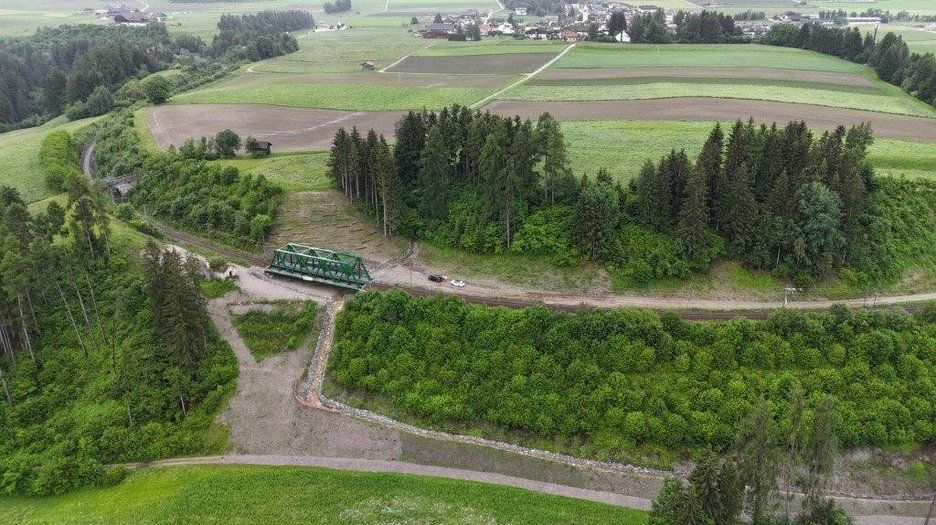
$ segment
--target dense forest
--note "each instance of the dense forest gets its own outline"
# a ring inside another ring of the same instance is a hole
[[[765,399],[769,402],[771,418],[779,422],[800,402],[811,415],[825,395],[835,398],[838,408],[837,436],[842,445],[896,447],[932,442],[936,436],[936,309],[931,305],[915,317],[901,311],[850,311],[841,306],[825,312],[775,311],[766,321],[690,322],[646,311],[604,309],[563,315],[538,306],[521,310],[470,305],[451,297],[416,298],[397,291],[357,293],[337,318],[336,339],[329,363],[329,377],[340,387],[377,395],[432,426],[457,429],[482,428],[495,435],[514,431],[513,437],[592,457],[627,460],[636,450],[665,457],[686,450],[708,448],[723,452],[734,440],[741,420]]]
[[[606,262],[613,276],[625,283],[640,284],[667,277],[684,278],[728,253],[751,268],[762,268],[804,285],[836,271],[853,286],[875,286],[897,279],[914,257],[933,257],[933,239],[934,217],[936,183],[878,180],[865,157],[873,136],[867,125],[815,135],[802,123],[793,122],[783,127],[737,122],[727,132],[716,125],[694,163],[683,151],[673,151],[656,163],[647,161],[637,178],[626,187],[613,181],[606,171],[576,180],[571,173],[559,123],[545,113],[534,123],[452,107],[438,112],[409,113],[398,123],[394,149],[374,133],[338,131],[330,155],[330,174],[349,199],[380,220],[386,234],[395,233],[477,253],[511,253],[543,256],[563,265],[587,258]]]
[[[172,41],[161,24],[153,24],[143,28],[115,26],[81,25],[39,29],[33,37],[0,39],[0,131],[9,129],[17,125],[35,125],[42,117],[60,114],[69,105],[84,104],[97,89],[99,98],[105,95],[102,90],[114,91],[126,80],[142,72],[153,72],[167,67],[174,57]]]
[[[308,12],[299,10],[287,10],[285,11],[262,11],[255,14],[233,15],[222,15],[217,25],[219,32],[213,39],[211,49],[212,54],[219,57],[223,56],[229,59],[255,61],[290,53],[299,49],[295,38],[288,32],[314,27],[314,19]]]
[[[877,41],[870,33],[863,37],[859,28],[848,29],[824,26],[810,23],[800,26],[789,24],[776,24],[760,39],[764,44],[813,50],[870,66],[874,69],[880,79],[899,87],[919,99],[936,107],[936,56],[932,53],[911,53],[908,46],[901,36],[890,31]]]
[[[65,206],[51,201],[46,210],[32,215],[14,188],[0,187],[0,244],[3,248],[0,266],[0,459],[0,492],[8,494],[56,494],[78,486],[120,481],[122,467],[105,468],[108,464],[216,451],[225,444],[206,439],[205,431],[212,423],[214,413],[232,389],[238,368],[230,350],[213,332],[197,284],[198,274],[173,251],[162,252],[154,245],[147,247],[141,264],[140,247],[113,235],[102,196],[80,179],[72,179]]]
[[[184,67],[186,75],[176,88],[186,89],[215,77],[220,67],[246,60],[254,61],[293,52],[299,48],[290,31],[314,27],[314,20],[306,11],[264,11],[251,15],[223,15],[218,24],[219,32],[209,47],[199,37],[187,34],[170,36],[163,24],[153,22],[144,27],[77,25],[40,29],[30,37],[0,39],[0,132],[35,125],[64,112],[72,119],[105,114],[118,104],[118,93],[127,82],[174,65]]]

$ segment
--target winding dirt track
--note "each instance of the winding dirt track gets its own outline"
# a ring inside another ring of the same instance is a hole
[[[875,136],[903,140],[923,142],[936,142],[936,119],[891,114],[814,105],[750,100],[690,97],[646,100],[567,102],[563,101],[545,102],[496,101],[485,108],[493,113],[535,119],[545,111],[560,120],[653,120],[676,121],[721,121],[752,118],[760,122],[777,122],[780,126],[792,120],[803,120],[813,129],[830,130],[839,125],[849,126],[867,122],[872,124]]]

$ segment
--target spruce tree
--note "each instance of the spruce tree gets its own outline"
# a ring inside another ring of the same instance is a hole
[[[420,163],[420,170],[419,174],[422,191],[420,206],[421,211],[424,215],[438,219],[445,217],[446,213],[448,185],[453,174],[452,160],[447,149],[447,139],[444,135],[443,126],[435,125],[428,132]]]
[[[707,226],[708,217],[707,198],[708,194],[707,177],[703,166],[700,162],[691,173],[685,189],[686,196],[681,207],[677,229],[677,233],[682,240],[685,250],[690,258],[699,254],[707,244]]]
[[[774,499],[777,483],[780,455],[778,429],[772,417],[768,403],[764,401],[759,404],[740,422],[734,448],[738,463],[740,482],[745,489],[743,501],[745,509],[750,515],[754,524],[759,525],[765,522],[776,506]]]
[[[419,173],[421,158],[424,147],[427,132],[425,122],[420,114],[410,110],[396,126],[396,144],[394,152],[396,164],[402,181],[407,182],[415,180]]]

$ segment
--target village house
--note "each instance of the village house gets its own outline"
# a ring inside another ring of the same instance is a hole
[[[449,35],[455,34],[455,28],[454,24],[448,23],[431,23],[422,33],[423,38],[448,38]]]

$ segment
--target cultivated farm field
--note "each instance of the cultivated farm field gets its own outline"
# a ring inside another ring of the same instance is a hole
[[[890,85],[873,78],[868,68],[814,52],[763,46],[686,45],[672,46],[646,45],[581,45],[567,53],[547,72],[500,95],[501,99],[523,101],[572,101],[641,100],[688,97],[758,100],[807,104],[936,118],[936,110]]]

